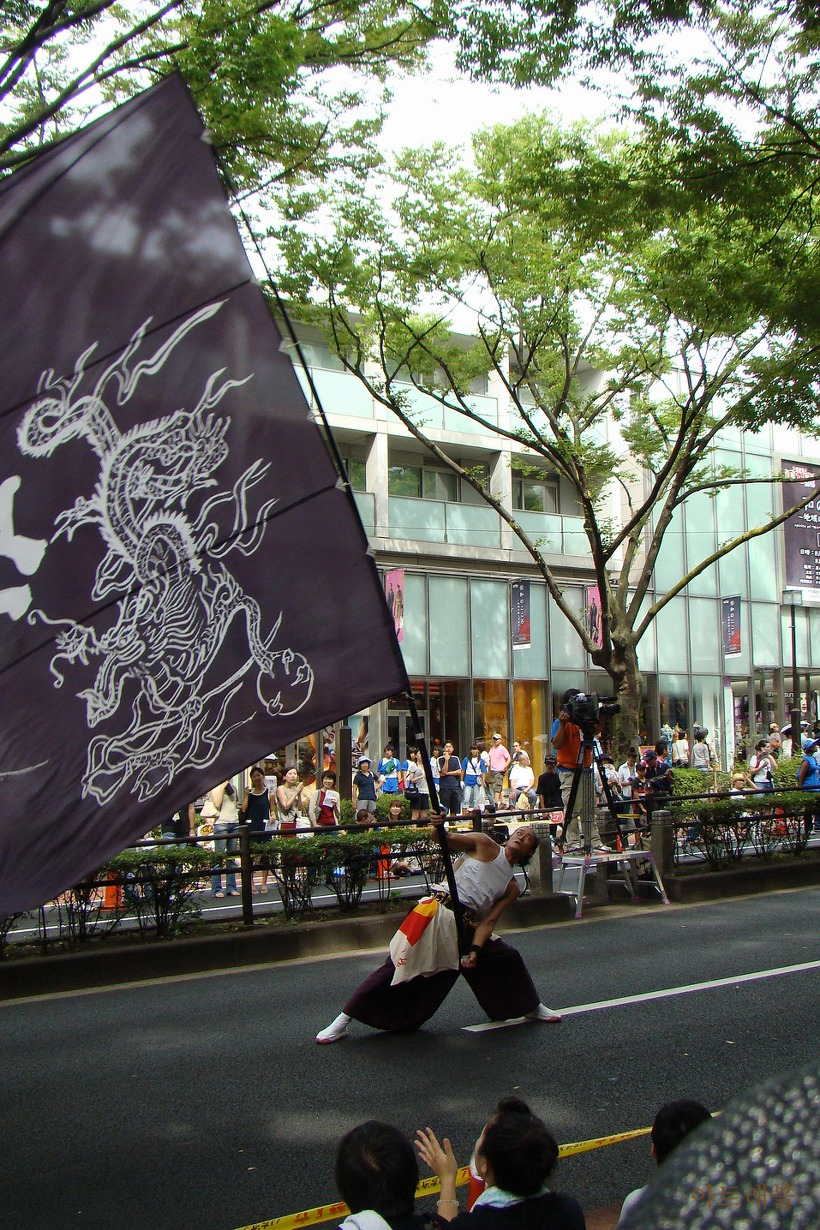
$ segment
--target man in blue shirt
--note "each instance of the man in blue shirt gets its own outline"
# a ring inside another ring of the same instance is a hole
[[[804,820],[807,838],[820,822],[820,762],[817,758],[820,747],[820,740],[805,740],[803,747],[803,759],[797,774],[797,782],[801,789],[819,797],[806,805],[804,812]]]
[[[461,762],[455,753],[454,745],[450,742],[446,742],[444,749],[444,753],[439,759],[439,800],[442,808],[452,815],[459,815],[462,809],[461,792],[461,781],[462,769]]]
[[[382,758],[378,761],[377,770],[381,793],[394,794],[399,793],[399,776],[401,772],[400,762],[395,758],[393,746],[389,744],[385,746]]]

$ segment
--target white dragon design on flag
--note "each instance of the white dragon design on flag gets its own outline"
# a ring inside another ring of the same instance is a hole
[[[314,673],[304,656],[289,647],[276,647],[282,623],[281,610],[265,634],[261,609],[222,562],[233,551],[249,557],[260,548],[273,498],[251,516],[247,497],[270,468],[258,459],[231,486],[207,498],[195,516],[187,510],[194,492],[217,486],[216,473],[230,455],[226,437],[231,419],[210,414],[228,392],[249,381],[224,378],[224,367],[211,375],[194,410],[179,410],[120,432],[108,403],[127,404],[141,379],[156,375],[186,336],[224,306],[217,302],[199,310],[182,322],[149,358],[140,358],[151,318],[136,331],[121,354],[102,371],[90,392],[80,393],[96,343],[81,353],[70,376],[57,379],[51,370],[42,374],[37,397],[17,429],[21,453],[46,458],[70,439],[85,438],[99,459],[99,476],[91,498],[82,497],[56,517],[53,542],[63,534],[69,542],[80,527],[95,525],[105,546],[90,597],[97,603],[111,599],[116,620],[103,631],[33,609],[27,619],[60,628],[50,665],[55,687],[63,686],[65,665],[101,660],[93,685],[82,692],[89,729],[119,725],[110,733],[94,735],[89,744],[82,793],[105,803],[129,782],[142,800],[157,794],[182,767],[204,768],[214,762],[231,731],[253,719],[256,710],[228,715],[229,706],[250,673],[256,672],[256,696],[268,715],[293,714],[306,704],[313,688]],[[248,657],[225,678],[219,670],[220,651],[237,620],[243,621]],[[131,710],[124,719],[119,712],[127,690]],[[224,533],[225,511],[233,526]],[[221,510],[222,529],[214,517]]]

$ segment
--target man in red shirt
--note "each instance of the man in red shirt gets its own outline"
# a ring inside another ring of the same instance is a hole
[[[572,720],[564,707],[566,703],[579,694],[579,689],[569,689],[562,695],[562,708],[551,729],[551,740],[556,752],[557,767],[565,816],[564,827],[564,844],[570,847],[582,845],[580,815],[585,799],[589,796],[593,815],[587,818],[594,821],[594,792],[591,779],[591,749],[584,752],[583,772],[589,776],[589,790],[585,790],[586,781],[582,778],[579,782],[575,803],[575,816],[567,817],[575,769],[579,764],[582,734],[581,730]]]

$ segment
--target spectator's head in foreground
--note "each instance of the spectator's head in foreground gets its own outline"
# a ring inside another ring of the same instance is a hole
[[[657,1113],[651,1131],[652,1151],[657,1163],[661,1165],[670,1153],[696,1128],[702,1123],[712,1118],[707,1108],[697,1101],[682,1099],[665,1104]]]
[[[495,1114],[487,1123],[476,1147],[475,1159],[478,1170],[488,1186],[495,1186],[516,1196],[525,1197],[537,1195],[542,1189],[558,1158],[558,1145],[541,1119],[534,1115],[527,1104],[518,1098],[502,1098]]]
[[[396,1127],[371,1119],[351,1130],[340,1141],[337,1150],[335,1169],[335,1182],[340,1195],[353,1214],[368,1208],[374,1210],[387,1220],[413,1214],[415,1193],[419,1180],[418,1162],[412,1145]]]
[[[656,1230],[660,1227],[685,1227],[689,1230],[722,1230],[743,1225],[744,1230],[769,1230],[773,1227],[820,1227],[820,1185],[818,1181],[817,1110],[820,1099],[820,1061],[814,1059],[799,1070],[784,1073],[748,1090],[724,1108],[720,1116],[703,1123],[667,1158],[629,1216],[630,1230]],[[733,1207],[711,1196],[733,1192],[743,1193],[743,1207]],[[772,1196],[783,1196],[776,1208]]]

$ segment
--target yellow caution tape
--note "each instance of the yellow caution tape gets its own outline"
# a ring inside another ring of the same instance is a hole
[[[285,1215],[243,1227],[240,1230],[295,1230],[333,1220],[342,1221],[349,1213],[348,1207],[341,1201],[293,1214]],[[559,1157],[568,1157],[648,1135],[652,1129],[647,1127],[594,1139],[566,1144],[559,1146]],[[440,1191],[440,1182],[436,1175],[421,1181],[416,1188],[416,1198],[425,1198]],[[470,1180],[469,1167],[465,1166],[457,1171],[456,1186],[466,1185]]]
[[[646,1127],[595,1139],[579,1142],[565,1144],[559,1147],[559,1157],[567,1157],[583,1153],[614,1144],[634,1139],[650,1134],[652,1128]]]

